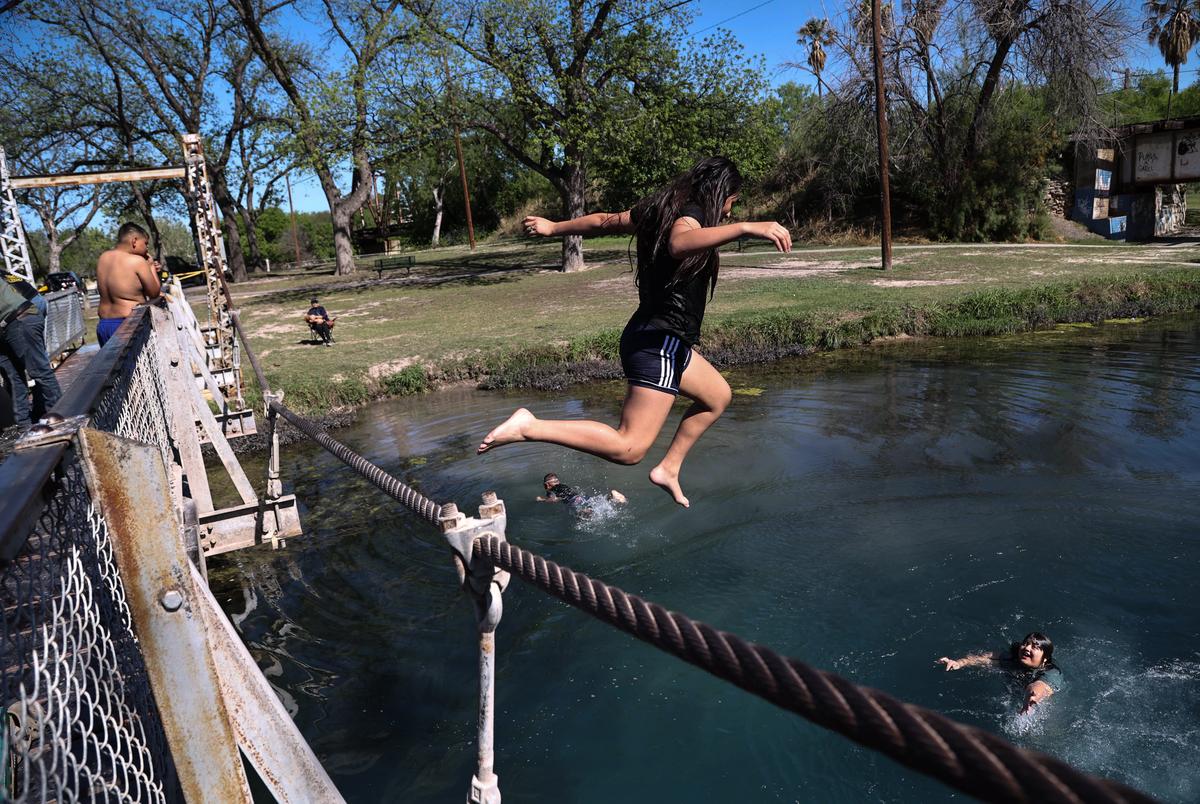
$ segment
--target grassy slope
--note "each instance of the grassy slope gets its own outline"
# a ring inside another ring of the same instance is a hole
[[[246,283],[233,291],[268,375],[298,408],[316,411],[423,388],[429,380],[475,379],[498,385],[555,385],[572,380],[614,376],[617,334],[637,304],[623,238],[589,242],[589,270],[571,274],[553,272],[558,244],[497,244],[471,255],[459,248],[421,254],[412,280],[392,271],[380,282],[372,271],[350,277],[296,276]],[[723,255],[721,283],[709,308],[701,350],[725,364],[868,341],[879,336],[994,334],[1061,322],[1193,310],[1200,304],[1200,248],[1103,245],[1096,247],[915,246],[898,249],[895,269],[887,275],[869,266],[878,258],[875,249],[800,249],[787,256],[758,250]],[[334,348],[311,346],[301,316],[312,292],[339,318]]]

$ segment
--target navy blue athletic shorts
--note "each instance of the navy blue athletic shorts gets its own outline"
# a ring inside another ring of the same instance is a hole
[[[662,391],[678,396],[680,379],[691,360],[691,346],[674,335],[661,329],[630,321],[622,334],[620,344],[621,363],[625,377],[629,383]]]

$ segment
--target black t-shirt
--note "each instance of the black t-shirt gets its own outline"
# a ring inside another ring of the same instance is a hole
[[[582,501],[582,497],[577,490],[563,483],[559,483],[548,490],[549,496],[571,504]]]
[[[634,316],[635,320],[670,333],[690,345],[694,345],[698,340],[710,287],[710,274],[705,270],[683,282],[673,281],[682,261],[671,257],[665,244],[648,270],[643,270],[639,278],[639,307]],[[680,211],[679,216],[695,218],[703,227],[705,218],[702,210],[697,204],[687,204]]]
[[[318,316],[324,319],[328,320],[328,314],[323,306],[313,306],[307,313],[308,316]]]

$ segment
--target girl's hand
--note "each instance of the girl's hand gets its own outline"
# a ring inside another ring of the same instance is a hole
[[[941,657],[935,662],[945,665],[945,671],[952,671],[961,669],[964,665],[963,661],[947,658],[949,657]]]
[[[776,222],[753,222],[745,224],[747,235],[771,241],[779,252],[790,252],[792,243],[790,232],[784,227]]]
[[[534,216],[530,216],[525,218],[522,225],[527,236],[540,236],[546,237],[554,235],[554,223],[545,218]]]

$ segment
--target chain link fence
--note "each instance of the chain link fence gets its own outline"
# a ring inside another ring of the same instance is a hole
[[[46,350],[51,360],[55,360],[77,342],[82,343],[85,335],[84,310],[84,295],[73,288],[44,295],[47,305],[45,317],[44,336]]]
[[[0,564],[0,685],[4,704],[4,764],[0,789],[6,802],[91,801],[104,802],[182,802],[182,796],[113,555],[107,523],[92,504],[84,469],[73,441],[46,482],[47,503],[16,558]],[[91,426],[158,447],[171,467],[173,450],[150,316],[145,314],[131,333],[106,345],[124,354],[107,376],[86,378],[105,385],[91,411],[66,411],[91,414]],[[20,450],[8,460],[23,460]]]

